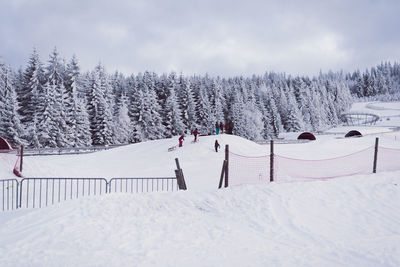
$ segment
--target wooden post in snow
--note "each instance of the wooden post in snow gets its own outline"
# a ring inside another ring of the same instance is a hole
[[[375,143],[374,159],[373,166],[373,173],[376,173],[377,162],[378,150],[378,146],[379,138],[376,138]]]
[[[274,180],[274,142],[272,139],[270,142],[270,182],[273,182]]]
[[[228,187],[229,183],[229,145],[226,145],[225,148],[225,162],[226,160],[225,169],[225,187]]]

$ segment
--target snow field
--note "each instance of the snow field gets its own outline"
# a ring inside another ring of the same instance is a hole
[[[154,194],[127,194],[92,197],[35,210],[21,210],[2,214],[0,233],[2,237],[0,245],[0,266],[215,266],[400,266],[400,215],[399,171],[378,175],[357,176],[322,182],[279,184],[269,184],[262,186],[241,186],[218,191],[162,193]]]

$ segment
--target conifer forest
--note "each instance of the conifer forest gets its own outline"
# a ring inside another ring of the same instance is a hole
[[[92,71],[82,72],[77,57],[65,61],[54,48],[46,63],[42,63],[36,49],[32,52],[25,66],[17,70],[13,69],[0,59],[0,135],[15,145],[22,145],[33,148],[82,147],[98,145],[125,144],[189,134],[197,127],[200,134],[212,134],[215,130],[215,123],[230,120],[234,123],[233,134],[255,141],[268,140],[277,137],[280,132],[311,131],[319,131],[340,123],[340,114],[347,111],[356,98],[395,100],[400,98],[400,64],[385,62],[364,71],[357,70],[352,73],[335,72],[321,73],[317,77],[292,76],[282,73],[267,72],[263,75],[254,75],[250,77],[215,77],[210,74],[189,76],[173,72],[162,74],[146,71],[136,74],[108,73],[103,65],[99,63]]]

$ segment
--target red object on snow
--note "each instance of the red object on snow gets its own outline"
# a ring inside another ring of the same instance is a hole
[[[184,139],[184,135],[181,135],[179,139],[179,147],[183,147],[182,146]]]

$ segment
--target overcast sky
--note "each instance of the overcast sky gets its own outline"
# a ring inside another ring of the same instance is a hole
[[[45,63],[51,51],[56,46],[61,56],[69,59],[75,53],[83,70],[90,70],[101,61],[109,72],[121,71],[127,74],[150,70],[159,73],[174,71],[189,74],[208,74],[225,76],[261,74],[267,71],[284,72],[295,75],[316,75],[321,70],[345,71],[364,70],[383,61],[400,62],[400,0],[320,0],[310,1],[304,0],[292,1],[286,0],[268,1],[203,0],[199,1],[187,0],[111,0],[0,0],[0,57],[14,67],[25,66],[34,46]]]

